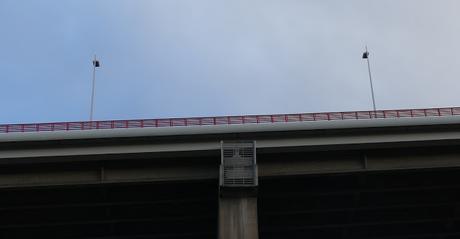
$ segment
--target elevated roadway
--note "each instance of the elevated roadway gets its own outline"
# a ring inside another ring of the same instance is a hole
[[[0,190],[3,195],[0,200],[0,235],[6,238],[25,238],[37,235],[60,238],[219,238],[223,227],[218,227],[219,215],[218,185],[221,141],[252,140],[256,141],[259,184],[255,207],[258,238],[460,238],[458,207],[460,196],[460,115],[459,108],[365,112],[320,113],[278,117],[254,116],[240,117],[238,123],[229,117],[221,117],[228,122],[219,124],[222,119],[169,120],[169,126],[147,120],[131,128],[129,123],[90,123],[90,127],[78,129],[74,125],[87,126],[89,122],[71,123],[36,124],[0,126]]]

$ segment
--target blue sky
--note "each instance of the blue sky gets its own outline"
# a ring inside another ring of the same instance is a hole
[[[0,0],[0,123],[19,123],[87,120],[89,116],[92,68],[91,61],[94,54],[98,55],[102,65],[97,72],[95,107],[95,120],[194,116],[363,110],[372,109],[366,63],[360,58],[365,45],[369,45],[377,105],[379,109],[460,106],[460,45],[460,1],[456,0],[348,0],[307,1],[303,0],[234,0],[230,1],[202,0]]]

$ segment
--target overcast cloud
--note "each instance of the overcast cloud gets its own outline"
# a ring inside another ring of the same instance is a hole
[[[122,119],[190,116],[364,110],[372,108],[366,64],[361,57],[365,44],[369,46],[377,105],[378,109],[460,106],[460,16],[460,0],[331,0],[327,1],[263,0],[254,1],[242,0],[221,1],[211,0],[67,0],[0,0],[0,123],[10,123],[87,120],[89,113],[93,53],[99,55],[102,67],[97,71],[95,119]]]

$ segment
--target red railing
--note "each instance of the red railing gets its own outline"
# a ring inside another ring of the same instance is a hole
[[[255,115],[237,116],[201,117],[183,118],[146,119],[136,120],[121,120],[99,121],[66,122],[48,123],[24,124],[12,124],[0,125],[0,133],[25,132],[60,131],[80,130],[101,129],[138,128],[167,127],[190,126],[221,125],[250,124],[277,123],[317,121],[348,120],[370,119],[383,118],[403,118],[426,117],[436,117],[460,115],[460,107],[451,107],[449,108],[409,109],[368,111],[342,112],[305,113],[295,114]]]

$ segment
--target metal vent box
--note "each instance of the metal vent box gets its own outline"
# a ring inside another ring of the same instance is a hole
[[[220,187],[253,187],[258,186],[256,157],[256,148],[255,141],[235,141],[227,142],[221,141],[221,155],[220,178]]]

